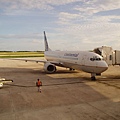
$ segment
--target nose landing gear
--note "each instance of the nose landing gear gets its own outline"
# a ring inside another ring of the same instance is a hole
[[[91,78],[92,81],[95,81],[96,79],[95,75],[94,77],[93,75]]]
[[[96,80],[96,76],[95,78],[96,74],[97,73],[91,73],[91,80],[94,81]]]

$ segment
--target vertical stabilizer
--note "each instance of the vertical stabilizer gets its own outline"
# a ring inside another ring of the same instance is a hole
[[[44,30],[44,41],[45,47],[45,51],[51,51],[51,50],[48,45],[47,38]]]

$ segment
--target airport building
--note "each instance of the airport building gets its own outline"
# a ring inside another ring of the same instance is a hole
[[[120,65],[120,51],[118,50],[113,50],[112,47],[104,46],[100,47],[96,48],[95,47],[94,52],[102,56],[105,61],[106,61],[108,65]]]

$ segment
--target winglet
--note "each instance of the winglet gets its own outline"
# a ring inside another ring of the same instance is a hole
[[[45,51],[51,51],[51,50],[48,45],[47,39],[45,31],[44,32],[44,41],[45,47]]]

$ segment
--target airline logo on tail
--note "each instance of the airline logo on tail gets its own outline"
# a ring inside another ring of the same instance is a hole
[[[44,30],[44,37],[45,47],[45,51],[51,51],[51,50],[48,46],[48,44],[46,34]]]

